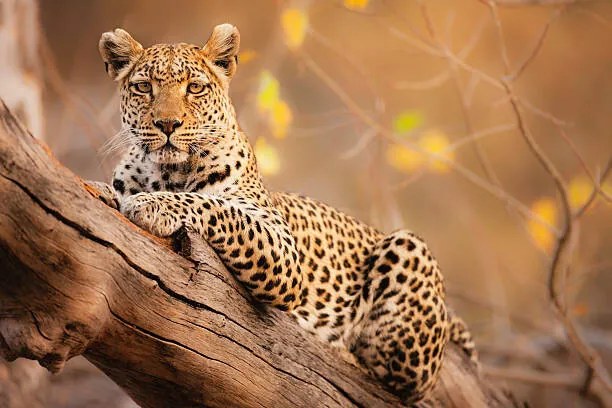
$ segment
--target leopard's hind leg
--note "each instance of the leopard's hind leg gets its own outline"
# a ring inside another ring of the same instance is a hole
[[[366,279],[360,296],[355,300],[356,316],[348,339],[348,345],[359,361],[373,375],[408,402],[414,403],[423,399],[434,385],[440,369],[442,356],[449,337],[449,321],[444,299],[443,282],[437,265],[423,241],[408,231],[397,231],[378,243],[367,266]]]

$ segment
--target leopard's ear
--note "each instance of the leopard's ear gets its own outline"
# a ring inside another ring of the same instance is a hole
[[[118,81],[124,78],[130,71],[143,52],[143,48],[141,44],[134,40],[129,33],[122,29],[115,29],[114,31],[102,33],[99,43],[99,50],[108,73],[111,78]]]
[[[217,25],[214,29],[204,48],[204,53],[211,61],[215,66],[220,68],[227,78],[231,78],[236,71],[238,60],[238,56],[240,41],[240,35],[238,30],[234,25],[226,24]]]

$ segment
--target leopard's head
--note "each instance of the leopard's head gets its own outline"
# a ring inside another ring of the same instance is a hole
[[[235,114],[228,92],[229,83],[236,70],[240,38],[238,30],[230,24],[223,24],[215,27],[209,39],[203,47],[187,44],[160,44],[145,48],[131,37],[129,33],[121,29],[102,34],[99,44],[99,49],[107,71],[111,78],[120,83],[122,130],[114,141],[115,146],[136,146],[153,161],[159,163],[181,163],[211,145],[219,144],[227,134],[237,129]]]

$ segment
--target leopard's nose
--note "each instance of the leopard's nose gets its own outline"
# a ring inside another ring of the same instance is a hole
[[[162,120],[157,120],[153,122],[155,127],[156,127],[162,131],[165,135],[170,136],[178,127],[182,126],[183,122],[175,119],[160,119]]]

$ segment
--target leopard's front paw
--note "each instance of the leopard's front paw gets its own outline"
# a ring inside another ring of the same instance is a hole
[[[97,198],[103,202],[107,205],[115,209],[119,208],[117,195],[113,188],[109,185],[105,183],[96,181],[89,181],[83,181],[87,187],[87,189],[93,196]]]
[[[121,202],[121,212],[135,224],[157,236],[164,237],[172,235],[182,226],[182,222],[177,214],[170,209],[169,203],[160,196],[158,196],[154,193],[140,193],[127,197]]]

